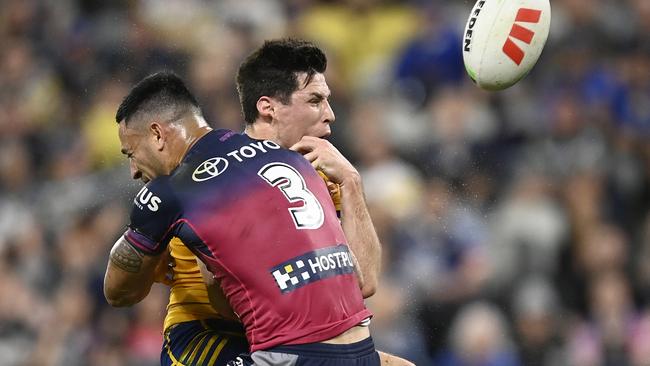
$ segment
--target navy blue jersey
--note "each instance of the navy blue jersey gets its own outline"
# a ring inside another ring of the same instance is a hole
[[[155,179],[139,192],[134,201],[130,227],[124,235],[132,244],[145,252],[154,253],[162,251],[174,236],[178,237],[199,257],[204,261],[216,276],[231,305],[244,324],[252,351],[283,345],[319,342],[342,333],[371,315],[364,306],[351,255],[326,185],[308,161],[298,153],[285,149],[270,141],[257,140],[227,130],[211,131],[192,146],[180,165],[171,175]]]

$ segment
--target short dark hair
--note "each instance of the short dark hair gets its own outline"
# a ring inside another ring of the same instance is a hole
[[[258,116],[257,102],[261,96],[275,97],[285,104],[289,104],[291,94],[298,89],[298,73],[307,73],[305,85],[309,83],[315,73],[324,73],[327,66],[327,60],[324,52],[310,42],[302,40],[288,38],[267,41],[259,48],[247,57],[240,66],[237,75],[237,88],[245,121],[252,124]]]
[[[183,81],[179,76],[172,72],[166,71],[161,71],[148,76],[143,79],[134,86],[129,93],[123,100],[118,109],[115,117],[117,124],[124,120],[126,124],[138,114],[158,113],[165,111],[173,111],[171,120],[177,120],[189,111],[201,114],[197,100],[188,89]]]

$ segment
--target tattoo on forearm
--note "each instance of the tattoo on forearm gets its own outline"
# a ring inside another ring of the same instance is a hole
[[[143,255],[139,252],[130,244],[125,240],[121,240],[111,249],[110,258],[111,262],[118,267],[126,272],[135,273],[139,272],[141,268]]]

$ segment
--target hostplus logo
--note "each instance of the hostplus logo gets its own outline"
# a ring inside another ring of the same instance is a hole
[[[323,279],[339,275],[354,273],[354,265],[349,251],[347,245],[338,245],[312,251],[291,259],[272,268],[270,271],[283,294],[294,290],[310,283]]]
[[[520,8],[517,14],[509,35],[502,49],[505,55],[507,55],[515,64],[520,65],[526,53],[511,39],[514,38],[528,44],[532,42],[535,32],[516,23],[518,22],[535,24],[539,22],[541,15],[541,10],[525,8]]]

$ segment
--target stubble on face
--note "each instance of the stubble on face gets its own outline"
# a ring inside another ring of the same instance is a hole
[[[276,117],[278,139],[283,147],[289,147],[296,143],[304,136],[309,136],[325,138],[331,134],[330,123],[334,121],[334,115],[329,104],[330,91],[323,74],[318,73],[314,74],[309,83],[304,85],[307,75],[305,72],[298,76],[299,89],[293,92],[291,96],[288,104],[279,104],[278,107]]]
[[[121,151],[129,161],[132,177],[134,179],[138,179],[145,183],[145,184],[156,177],[156,163],[153,155],[146,145],[146,134],[135,127],[127,126],[123,120],[119,125],[118,136],[122,146]]]

